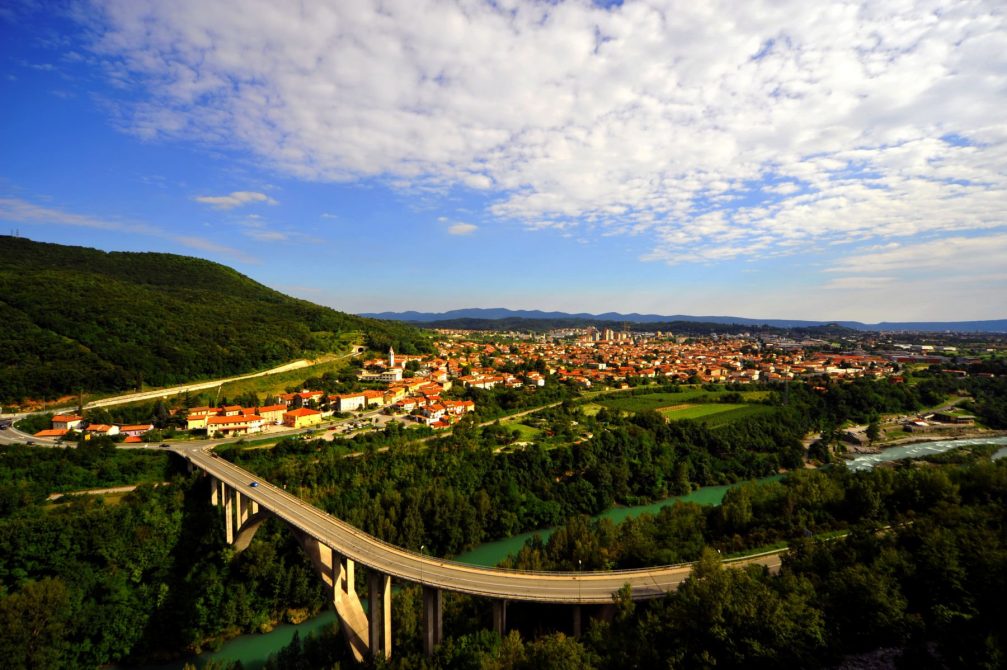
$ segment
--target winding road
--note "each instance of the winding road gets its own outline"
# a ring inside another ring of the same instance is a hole
[[[631,586],[633,600],[655,598],[675,589],[692,573],[692,563],[643,569],[596,572],[532,572],[480,567],[437,558],[406,550],[382,541],[332,516],[250,472],[207,452],[204,448],[191,445],[170,447],[194,465],[236,490],[266,510],[349,559],[395,578],[444,590],[507,600],[571,604],[611,604],[615,593],[627,583]],[[760,564],[774,570],[779,568],[784,549],[725,563],[732,565]]]

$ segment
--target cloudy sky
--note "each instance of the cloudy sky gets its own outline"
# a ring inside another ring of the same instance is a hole
[[[1007,317],[1007,9],[1001,1],[888,0],[884,2],[728,1],[533,2],[510,0],[341,0],[287,3],[270,0],[103,0],[60,3],[7,0],[0,9],[0,229],[34,239],[114,249],[171,251],[218,260],[280,290],[349,311],[497,307],[862,320],[957,320]]]

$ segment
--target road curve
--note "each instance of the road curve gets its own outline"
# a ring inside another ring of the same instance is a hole
[[[474,566],[415,553],[384,542],[330,515],[226,460],[213,456],[202,448],[193,446],[172,446],[172,450],[285,521],[356,562],[398,579],[446,590],[479,596],[521,601],[573,604],[611,604],[614,593],[627,584],[631,586],[633,600],[659,597],[679,586],[691,573],[692,565],[687,564],[641,569],[598,572],[532,572]],[[732,562],[733,565],[758,564],[778,569],[784,549],[759,556]],[[257,487],[249,486],[255,480]]]

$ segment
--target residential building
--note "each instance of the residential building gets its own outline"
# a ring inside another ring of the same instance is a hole
[[[288,427],[297,429],[319,424],[322,418],[321,412],[307,408],[302,408],[286,412],[283,416],[283,424]]]

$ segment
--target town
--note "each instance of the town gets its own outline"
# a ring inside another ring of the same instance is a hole
[[[712,384],[735,385],[770,384],[797,380],[873,378],[901,384],[904,366],[953,365],[964,367],[995,350],[988,347],[959,352],[958,347],[938,341],[932,344],[907,344],[879,339],[875,333],[848,343],[743,333],[722,336],[690,337],[659,331],[642,333],[592,328],[555,330],[542,334],[437,330],[433,355],[401,355],[390,348],[386,355],[357,362],[355,389],[338,394],[305,387],[270,396],[260,405],[230,404],[172,408],[172,415],[183,414],[178,422],[190,435],[222,438],[280,431],[313,430],[328,422],[334,431],[347,432],[395,419],[409,426],[426,426],[436,431],[446,430],[477,409],[476,403],[459,395],[466,389],[526,389],[529,393],[550,383],[564,384],[579,390],[624,389],[646,384]],[[53,415],[51,427],[34,433],[40,439],[68,440],[102,435],[127,444],[146,443],[155,430],[155,424],[89,422],[78,413]],[[944,414],[903,417],[905,431],[927,432],[937,423],[970,424],[973,416]],[[965,376],[965,369],[945,369],[948,374]]]

